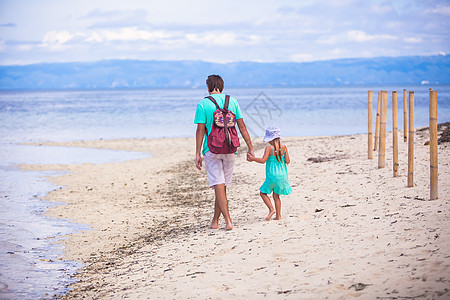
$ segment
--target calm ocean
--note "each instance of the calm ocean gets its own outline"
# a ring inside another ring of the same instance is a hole
[[[19,170],[15,165],[23,163],[37,163],[41,164],[122,161],[150,156],[144,153],[63,147],[30,146],[20,144],[30,142],[131,138],[194,137],[195,129],[193,118],[197,102],[206,95],[206,89],[172,89],[166,90],[49,91],[0,91],[0,298],[16,299],[29,298],[49,298],[53,295],[64,293],[70,276],[81,265],[68,261],[58,260],[63,250],[60,245],[54,243],[65,235],[87,227],[48,217],[43,213],[53,205],[40,199],[50,191],[58,188],[41,177],[56,176],[58,172],[30,172]],[[391,91],[398,91],[399,130],[403,127],[403,89],[415,91],[415,127],[428,126],[428,86],[404,87],[356,87],[229,89],[224,91],[238,99],[248,128],[252,136],[262,136],[266,127],[274,124],[279,126],[284,136],[346,135],[367,132],[367,90],[374,90],[374,113],[376,109],[377,92],[382,89],[388,91],[388,105],[387,128],[391,131]],[[439,107],[438,112],[438,123],[450,121],[450,86],[437,86]]]

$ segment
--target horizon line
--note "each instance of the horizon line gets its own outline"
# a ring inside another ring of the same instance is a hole
[[[270,64],[306,64],[311,63],[332,61],[347,60],[366,60],[375,59],[398,58],[426,57],[437,57],[441,56],[444,57],[449,56],[445,53],[441,52],[440,53],[427,55],[415,55],[393,56],[384,56],[362,57],[332,58],[334,59],[321,59],[309,61],[251,61],[253,60],[241,61],[217,62],[204,60],[186,59],[174,59],[170,60],[146,59],[124,58],[115,58],[95,60],[85,61],[71,61],[49,62],[44,61],[40,62],[29,63],[19,64],[21,63],[1,64],[0,62],[0,67],[13,67],[28,66],[39,65],[62,64],[86,64],[102,62],[113,61],[128,61],[151,62],[197,62],[222,65],[242,63]]]

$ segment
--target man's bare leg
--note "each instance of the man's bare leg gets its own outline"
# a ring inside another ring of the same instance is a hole
[[[219,227],[219,219],[221,214],[220,205],[219,207],[219,202],[217,199],[217,197],[215,197],[215,201],[214,214],[213,219],[210,226],[211,229],[218,229]],[[226,193],[226,185],[225,187],[225,195]]]
[[[224,184],[214,185],[215,192],[215,212],[213,220],[211,224],[211,228],[213,228],[213,224],[218,226],[218,219],[221,213],[224,217],[226,225],[225,229],[227,230],[231,230],[233,228],[231,219],[229,213],[228,202],[226,194],[226,188]],[[216,220],[216,214],[218,210],[219,212],[219,213]],[[217,211],[216,207],[219,207]],[[214,222],[217,221],[217,223]]]
[[[270,199],[267,194],[260,192],[260,195],[264,202],[268,208],[269,209],[269,213],[265,219],[265,220],[269,221],[271,218],[276,212],[276,211],[273,206]]]
[[[214,214],[210,227],[212,229],[218,229],[219,227],[219,218],[221,213],[217,198],[216,196],[215,201],[214,210]]]

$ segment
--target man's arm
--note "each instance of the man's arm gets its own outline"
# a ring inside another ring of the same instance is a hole
[[[198,123],[197,125],[196,136],[196,166],[200,171],[202,167],[202,162],[201,151],[203,143],[203,141],[205,133],[205,124],[201,123]]]
[[[263,164],[266,162],[270,154],[271,149],[270,146],[267,146],[263,155],[262,158],[258,158],[254,156],[248,155],[248,160],[250,161],[254,161]]]
[[[243,118],[239,119],[237,119],[237,122],[239,130],[247,145],[248,149],[248,153],[250,153],[253,157],[254,155],[254,151],[252,143],[249,135],[245,124]],[[247,160],[249,160],[248,158]]]

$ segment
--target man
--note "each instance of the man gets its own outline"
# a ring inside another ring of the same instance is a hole
[[[233,227],[229,212],[228,203],[226,192],[226,187],[231,184],[232,175],[236,153],[226,154],[214,154],[209,151],[207,143],[207,135],[211,132],[213,120],[213,112],[217,109],[214,103],[210,99],[206,98],[198,103],[195,115],[194,121],[197,125],[196,136],[196,166],[200,171],[202,167],[202,161],[201,152],[204,156],[205,162],[205,166],[208,176],[209,186],[215,190],[215,204],[214,215],[211,223],[210,228],[215,229],[219,229],[219,219],[221,213],[224,217],[226,225],[225,230],[231,230]],[[230,97],[228,109],[235,114],[238,127],[248,147],[248,153],[254,156],[254,152],[250,137],[246,128],[239,105],[236,99]],[[209,95],[213,97],[221,108],[224,108],[225,96],[222,92],[224,87],[224,83],[221,77],[217,75],[210,75],[206,81],[208,89]]]

